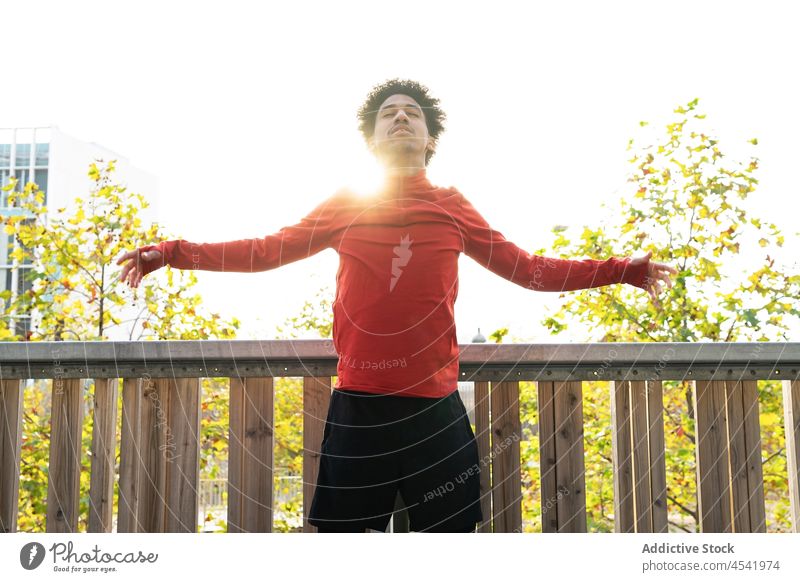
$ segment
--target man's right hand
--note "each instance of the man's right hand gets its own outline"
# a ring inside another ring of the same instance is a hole
[[[120,281],[127,281],[130,287],[136,288],[145,274],[163,266],[162,257],[162,253],[157,250],[149,250],[135,249],[124,254],[117,260],[117,264],[124,264],[120,277]]]

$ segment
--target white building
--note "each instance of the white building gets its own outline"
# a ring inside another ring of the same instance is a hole
[[[98,144],[81,141],[62,132],[56,127],[37,127],[33,128],[0,128],[0,186],[7,185],[11,177],[16,177],[20,191],[29,181],[34,181],[45,194],[45,204],[50,212],[63,207],[69,211],[75,197],[85,197],[92,188],[92,182],[88,175],[89,166],[92,162],[116,160],[115,180],[126,185],[129,191],[143,194],[151,205],[141,213],[142,223],[156,222],[157,179],[152,175],[134,166],[124,157]],[[16,243],[13,237],[0,230],[0,291],[11,289],[15,293],[21,293],[29,289],[31,284],[25,276],[31,264],[17,264],[10,256]],[[30,330],[30,314],[16,314],[10,323],[18,333]],[[0,194],[0,217],[19,213],[20,209],[9,208],[6,193]]]

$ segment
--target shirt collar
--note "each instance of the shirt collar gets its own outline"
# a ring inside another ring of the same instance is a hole
[[[420,192],[430,190],[434,188],[430,181],[428,180],[425,167],[414,174],[409,176],[387,174],[384,179],[381,190],[388,193],[409,192]]]

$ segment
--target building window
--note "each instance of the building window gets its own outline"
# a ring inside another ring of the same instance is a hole
[[[48,166],[49,162],[49,143],[43,143],[39,144],[36,144],[36,151],[35,166],[40,167],[44,166],[44,167]]]
[[[27,143],[17,143],[16,147],[15,164],[16,168],[27,168],[30,164],[31,144]]]
[[[10,181],[10,170],[6,169],[0,169],[0,188],[5,187]],[[1,190],[0,191],[0,208],[7,207],[8,205],[7,198],[9,193]]]
[[[45,193],[45,197],[44,204],[48,203],[47,202],[48,172],[48,169],[36,169],[35,171],[34,180],[37,185],[41,191]]]

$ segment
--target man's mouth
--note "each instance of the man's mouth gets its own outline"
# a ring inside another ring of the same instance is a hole
[[[406,132],[410,134],[411,134],[411,132],[408,128],[404,127],[400,127],[395,129],[391,132],[392,135],[396,134],[400,132]]]

